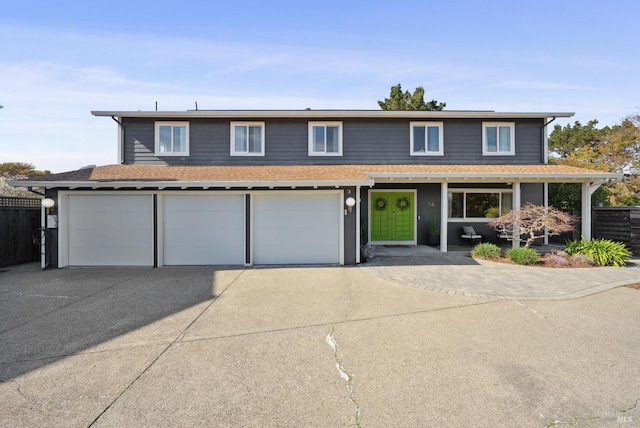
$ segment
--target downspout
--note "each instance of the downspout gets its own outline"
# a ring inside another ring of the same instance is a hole
[[[40,196],[45,197],[45,194],[35,190],[33,190],[33,187],[29,186],[28,185],[27,190],[30,192],[36,194]]]
[[[119,164],[124,164],[124,131],[125,127],[121,121],[120,122],[121,118],[116,119],[114,116],[111,116],[112,120],[113,120],[119,125],[118,140],[118,160]]]
[[[47,252],[46,249],[48,244],[46,241],[46,208],[41,205],[41,230],[40,251],[40,255],[41,269],[46,269],[47,265],[47,260],[46,256]]]
[[[541,147],[542,152],[541,155],[541,159],[543,164],[547,164],[548,162],[548,142],[546,132],[546,127],[551,123],[556,120],[556,117],[553,117],[553,118],[542,125],[541,130],[541,138],[542,142]]]
[[[357,185],[355,190],[356,208],[356,261],[355,259],[356,264],[360,264],[361,260],[361,233],[360,229],[361,225],[360,215],[361,205],[361,200],[360,196],[361,190],[361,186]]]

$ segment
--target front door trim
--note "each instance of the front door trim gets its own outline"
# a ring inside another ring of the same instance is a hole
[[[374,245],[417,245],[417,189],[369,189],[368,192],[368,235],[368,240],[369,244]],[[413,211],[414,217],[413,228],[414,226],[413,235],[413,240],[403,241],[371,241],[371,230],[372,216],[371,205],[376,193],[390,193],[392,192],[413,193]]]

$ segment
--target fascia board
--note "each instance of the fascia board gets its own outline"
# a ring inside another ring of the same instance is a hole
[[[9,181],[10,185],[16,187],[81,188],[168,188],[168,187],[225,188],[272,187],[303,187],[368,186],[374,185],[374,180],[312,180],[308,181],[300,180],[288,180],[286,181],[99,181]]]
[[[477,180],[490,179],[508,179],[514,181],[564,180],[569,181],[579,180],[584,181],[622,179],[624,175],[616,173],[576,174],[546,173],[541,174],[503,173],[479,173],[475,174],[465,173],[428,173],[424,174],[416,173],[369,173],[368,175],[374,179],[434,179],[450,181],[456,179],[466,181],[470,179]]]
[[[506,112],[484,111],[398,111],[376,110],[192,110],[190,111],[91,111],[92,115],[99,117],[145,118],[170,119],[207,118],[232,119],[265,118],[302,118],[311,119],[318,118],[322,119],[333,118],[338,119],[361,118],[389,118],[412,119],[444,119],[448,118],[457,119],[463,118],[472,119],[544,119],[550,117],[557,117],[568,118],[573,116],[574,112]]]

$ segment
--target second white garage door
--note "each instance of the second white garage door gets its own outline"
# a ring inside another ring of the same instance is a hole
[[[253,233],[253,263],[258,264],[337,264],[342,262],[340,249],[342,202],[340,193],[325,194],[320,192],[308,193],[291,192],[274,194],[252,195]]]
[[[244,265],[245,232],[244,195],[164,195],[163,200],[163,217],[164,265]]]

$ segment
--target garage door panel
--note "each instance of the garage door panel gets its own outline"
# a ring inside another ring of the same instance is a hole
[[[244,255],[244,246],[239,246],[214,249],[208,246],[189,245],[191,246],[173,246],[165,250],[165,258],[168,262],[167,265],[233,265],[242,264],[243,260],[239,258],[240,254]]]
[[[315,194],[294,194],[256,195],[253,199],[254,209],[253,255],[255,264],[331,264],[340,262],[340,240],[341,199],[339,194]]]
[[[76,212],[76,214],[83,214],[76,217],[72,228],[79,230],[96,230],[101,228],[108,224],[109,230],[126,230],[130,231],[134,230],[145,229],[152,223],[152,213],[150,211],[141,213],[133,211],[129,212],[92,212],[88,211]]]
[[[244,235],[245,223],[243,195],[166,195],[164,199],[164,265],[231,265],[244,264]]]
[[[153,266],[153,214],[152,195],[127,195],[101,194],[99,195],[68,195],[68,245],[69,265],[74,266]]]
[[[145,230],[103,230],[105,229],[91,230],[86,229],[82,230],[75,230],[74,234],[76,238],[72,246],[89,248],[94,247],[98,248],[103,247],[116,248],[121,247],[125,248],[129,247],[146,248],[150,248],[150,235]]]

